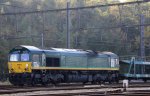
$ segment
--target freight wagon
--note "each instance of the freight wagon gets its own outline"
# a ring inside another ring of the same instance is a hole
[[[134,80],[132,79],[137,80],[141,79],[146,82],[148,80],[150,80],[150,62],[143,61],[139,60],[140,61],[136,60],[122,60],[121,59],[120,64],[119,75],[120,73],[119,77],[120,79],[124,79],[125,78],[129,80]]]

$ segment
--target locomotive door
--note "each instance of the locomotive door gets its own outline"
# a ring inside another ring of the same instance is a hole
[[[41,62],[40,58],[40,54],[33,54],[32,57],[32,66],[35,67],[39,67]]]

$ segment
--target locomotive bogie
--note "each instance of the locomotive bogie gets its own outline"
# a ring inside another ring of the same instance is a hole
[[[118,72],[116,71],[109,71],[105,70],[101,71],[85,71],[69,70],[70,71],[66,70],[59,70],[55,71],[57,70],[50,71],[52,70],[48,70],[44,73],[41,72],[41,70],[34,70],[32,74],[31,73],[29,74],[10,74],[10,77],[9,78],[11,83],[15,85],[22,85],[27,84],[32,85],[33,83],[36,84],[40,84],[45,85],[49,84],[68,83],[76,82],[85,83],[89,83],[87,82],[95,83],[110,82],[108,83],[113,82],[111,83],[116,82],[117,82],[118,78]]]

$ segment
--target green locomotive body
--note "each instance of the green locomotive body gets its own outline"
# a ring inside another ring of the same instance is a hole
[[[85,50],[72,49],[52,48],[49,50],[40,49],[33,46],[25,46],[21,45],[12,49],[9,54],[9,61],[8,63],[10,76],[9,77],[10,82],[15,85],[19,85],[30,84],[34,85],[37,84],[41,84],[45,85],[50,83],[54,83],[55,84],[63,82],[63,83],[74,82],[84,82],[82,83],[90,82],[95,83],[100,82],[98,83],[105,82],[109,82],[118,81],[119,63],[119,59],[117,55],[113,53],[109,52],[96,52],[88,50],[84,51]]]
[[[107,69],[113,70],[117,70],[119,66],[118,60],[118,56],[110,52],[97,53],[85,51],[78,50],[66,49],[51,48],[54,50],[44,50],[44,52],[46,56],[46,65],[44,66],[48,67],[52,67],[69,68],[77,68],[75,69],[79,68],[79,69],[81,68],[86,70],[88,69],[92,69],[90,68],[96,69],[101,68],[99,69],[106,70],[104,69],[109,70]]]

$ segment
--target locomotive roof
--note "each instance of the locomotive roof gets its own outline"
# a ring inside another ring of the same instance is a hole
[[[42,51],[42,50],[34,46],[21,45],[20,46],[25,48],[31,51]]]
[[[106,56],[117,57],[117,55],[111,52],[98,52],[90,50],[75,49],[71,49],[59,48],[52,48],[49,50],[45,50],[38,48],[34,46],[25,45],[21,45],[14,47],[10,52],[14,51],[12,50],[22,49],[23,49],[23,48],[28,50],[32,53],[33,51],[33,53],[38,52],[36,53],[41,52],[45,52],[47,54],[56,53],[60,54],[58,53],[70,55],[69,54],[71,55],[74,54],[78,55],[76,54],[94,56]]]
[[[134,61],[134,64],[139,64],[150,65],[150,62],[142,61]],[[131,60],[121,60],[120,62],[128,64],[131,64]]]
[[[42,50],[34,46],[22,45],[20,45],[15,47],[11,50],[9,51],[11,52],[18,49],[24,49],[22,48],[29,50],[31,52],[41,52]]]
[[[89,52],[83,51],[71,50],[66,50],[68,49],[64,50],[56,50],[50,49],[52,50],[43,50],[44,52],[49,54],[54,53],[69,54],[71,53],[76,54],[87,54]]]
[[[93,56],[106,56],[117,57],[117,55],[111,52],[98,52],[90,50],[86,50],[76,49],[71,49],[57,48],[51,48],[51,50],[44,50],[45,53],[55,53],[68,54],[72,54],[70,53],[77,54],[89,55]]]

